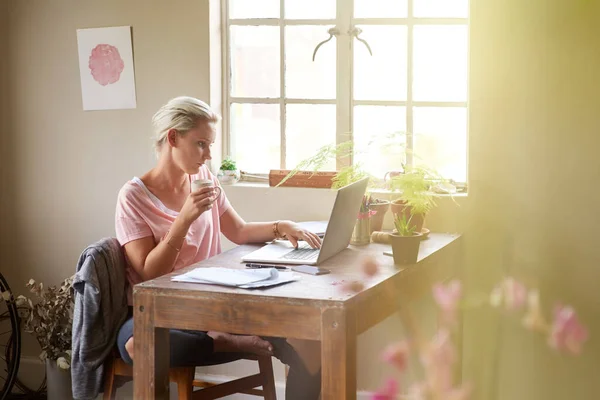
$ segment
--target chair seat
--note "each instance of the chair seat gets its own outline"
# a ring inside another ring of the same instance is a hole
[[[262,397],[268,400],[276,400],[271,356],[246,355],[242,359],[258,361],[260,373],[222,383],[217,383],[195,379],[195,367],[174,367],[169,369],[169,381],[177,384],[179,400],[209,400],[216,399],[237,393],[249,394]],[[115,377],[133,377],[133,367],[124,362],[117,351],[113,351],[104,364],[105,377],[104,384],[104,400],[115,399],[116,392]],[[194,387],[203,389],[194,391]]]

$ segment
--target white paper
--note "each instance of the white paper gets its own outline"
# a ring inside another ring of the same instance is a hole
[[[131,32],[131,26],[83,29],[77,29],[77,37],[82,95],[83,109],[90,110],[129,109],[136,108],[136,99]]]
[[[255,288],[272,286],[294,281],[299,278],[292,272],[278,272],[278,275],[274,278],[266,279],[253,282],[246,284],[241,285],[237,285],[218,283],[203,280],[194,278],[186,274],[179,275],[172,278],[172,281],[192,283],[212,284],[243,288],[248,289]]]
[[[185,274],[188,277],[197,280],[219,284],[234,286],[239,286],[269,279],[274,279],[278,277],[278,272],[275,268],[261,269],[236,269],[213,267],[207,268],[199,267]]]

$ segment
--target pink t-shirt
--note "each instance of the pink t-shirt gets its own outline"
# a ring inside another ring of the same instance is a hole
[[[121,188],[117,201],[115,220],[116,236],[122,247],[130,241],[146,237],[152,236],[157,244],[159,243],[170,228],[173,222],[179,213],[169,209],[153,194],[146,187],[139,178],[135,177]],[[231,206],[223,190],[221,194],[214,203],[212,209],[201,214],[199,218],[191,224],[176,261],[173,270],[177,270],[219,254],[221,250],[220,227],[220,216]],[[143,281],[127,261],[126,272],[129,284],[129,300],[131,305],[131,290],[132,286]],[[212,179],[216,187],[219,182],[204,164],[197,175],[191,175],[191,181],[198,179]]]

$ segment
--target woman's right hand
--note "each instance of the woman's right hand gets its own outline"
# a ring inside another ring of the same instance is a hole
[[[192,223],[204,212],[212,208],[215,197],[215,187],[204,187],[197,191],[189,194],[180,212],[180,215],[189,226]]]

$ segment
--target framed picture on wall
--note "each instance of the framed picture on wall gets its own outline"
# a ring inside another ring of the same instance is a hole
[[[99,28],[77,29],[77,37],[83,109],[90,110],[130,109],[136,108],[136,97],[133,58],[131,31],[130,26]]]

